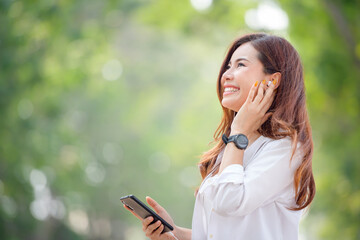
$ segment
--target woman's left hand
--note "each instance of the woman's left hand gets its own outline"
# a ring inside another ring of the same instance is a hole
[[[168,232],[162,233],[164,226],[159,220],[157,222],[153,223],[153,217],[151,216],[144,219],[143,219],[139,216],[133,211],[125,205],[123,205],[125,209],[129,210],[131,213],[141,221],[143,226],[143,230],[146,236],[152,240],[173,240],[177,238],[172,234],[177,234],[180,230],[175,224],[172,218],[171,217],[164,208],[153,199],[149,197],[146,197],[146,200],[149,205],[154,209],[156,213],[171,225],[174,227],[174,233],[170,233]]]
[[[275,86],[272,81],[268,87],[267,84],[269,83],[264,81],[259,84],[255,83],[250,90],[247,98],[245,102],[241,107],[235,117],[231,126],[231,135],[233,135],[241,133],[247,136],[251,135],[257,132],[260,127],[272,114],[272,112],[266,113],[270,107],[274,99],[275,93]]]

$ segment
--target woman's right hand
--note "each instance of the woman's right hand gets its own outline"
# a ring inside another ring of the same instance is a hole
[[[151,216],[144,219],[143,219],[124,205],[124,207],[140,220],[142,221],[143,229],[144,232],[146,236],[152,240],[175,240],[174,236],[170,233],[163,233],[162,235],[163,228],[164,230],[164,225],[159,221],[152,223],[153,219]],[[154,209],[157,214],[167,222],[174,227],[175,231],[176,227],[173,220],[166,210],[153,199],[149,197],[146,197],[146,200],[149,205]]]
[[[254,84],[250,90],[247,98],[245,102],[241,107],[235,117],[231,126],[231,135],[242,133],[248,136],[257,132],[257,131],[261,126],[272,114],[271,112],[267,113],[274,99],[275,95],[275,84],[273,84],[277,82],[270,81],[269,87],[264,79],[257,87],[257,83]]]

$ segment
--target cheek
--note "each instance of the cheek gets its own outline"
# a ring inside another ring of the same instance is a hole
[[[241,99],[243,99],[245,101],[247,98],[249,93],[252,86],[251,82],[246,82],[248,83],[243,84],[241,90]]]
[[[250,91],[251,87],[251,84],[250,86],[246,86],[246,88],[244,90],[244,94],[247,99],[247,97]]]

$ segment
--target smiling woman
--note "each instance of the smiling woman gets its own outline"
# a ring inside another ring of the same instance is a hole
[[[260,33],[246,35],[235,40],[231,45],[220,69],[217,85],[217,94],[223,110],[223,117],[214,135],[216,145],[202,156],[199,166],[203,181],[197,192],[193,217],[192,230],[176,226],[168,212],[148,196],[147,201],[161,217],[174,226],[173,234],[163,232],[164,226],[159,222],[153,223],[151,217],[142,220],[144,233],[152,239],[259,239],[298,239],[298,229],[302,210],[311,204],[315,194],[315,184],[312,171],[312,161],[313,147],[311,131],[305,103],[305,91],[302,66],[298,54],[289,42],[280,37]]]

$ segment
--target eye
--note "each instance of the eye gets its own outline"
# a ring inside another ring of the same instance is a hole
[[[243,63],[239,62],[237,66],[237,67],[244,66],[245,66]]]
[[[225,68],[225,70],[228,70],[230,67],[230,65],[227,65]]]

